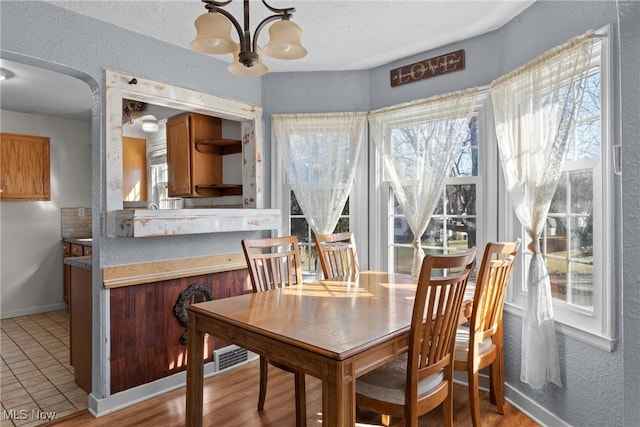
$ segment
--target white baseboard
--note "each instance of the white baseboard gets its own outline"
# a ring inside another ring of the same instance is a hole
[[[17,310],[9,311],[3,311],[0,315],[0,319],[6,319],[15,317],[31,315],[44,313],[54,311],[62,310],[66,310],[69,306],[65,303],[60,303],[44,306],[31,307]]]
[[[532,400],[520,391],[511,386],[505,382],[505,398],[510,404],[542,426],[567,427],[572,427],[566,422],[547,410],[536,402]],[[454,382],[461,384],[467,385],[467,377],[465,373],[457,370],[454,375]],[[479,376],[479,384],[481,390],[489,391],[489,376],[481,374]]]
[[[156,396],[186,385],[186,370],[167,377],[162,378],[152,382],[131,388],[101,399],[97,398],[92,392],[89,396],[88,410],[96,418],[109,414],[149,399]],[[219,372],[215,371],[214,363],[210,362],[204,365],[204,377],[207,378],[211,376],[216,375],[227,370],[256,359],[259,356],[249,351],[249,360]]]

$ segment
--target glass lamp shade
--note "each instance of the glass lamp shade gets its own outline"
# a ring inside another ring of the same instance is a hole
[[[219,13],[213,12],[208,12],[201,15],[195,20],[195,26],[197,31],[196,38],[190,44],[191,49],[201,53],[212,54],[223,54],[232,53],[236,47],[236,43],[231,38],[231,22],[224,16]]]
[[[299,59],[307,56],[307,50],[301,45],[302,29],[296,24],[288,20],[282,20],[272,24],[269,28],[269,32],[270,38],[269,42],[263,49],[265,54],[271,57],[279,59]]]
[[[253,77],[263,75],[268,72],[268,68],[258,58],[258,62],[252,67],[247,67],[239,62],[239,50],[236,45],[236,49],[233,53],[233,61],[228,67],[228,71],[233,74],[238,76],[245,77]],[[259,48],[257,52],[260,56],[262,53],[261,49]]]

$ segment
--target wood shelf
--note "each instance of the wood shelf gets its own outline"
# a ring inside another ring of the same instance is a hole
[[[209,139],[197,141],[195,143],[196,150],[205,154],[213,154],[224,155],[242,153],[242,144],[240,140],[220,138],[222,139]]]
[[[115,211],[115,236],[133,238],[193,234],[208,233],[279,230],[282,224],[281,211],[277,209],[242,209],[221,208],[217,209],[179,209],[175,210],[165,209],[128,209]]]
[[[242,195],[242,185],[238,184],[215,184],[211,185],[196,185],[196,192],[201,195],[207,197],[216,197],[238,195]]]

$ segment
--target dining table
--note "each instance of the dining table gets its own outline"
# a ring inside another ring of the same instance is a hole
[[[193,304],[188,307],[188,337],[186,403],[186,426],[193,427],[203,426],[204,337],[207,333],[266,357],[270,360],[297,369],[322,380],[322,426],[342,427],[355,426],[355,380],[360,376],[394,359],[407,351],[413,304],[417,283],[410,275],[371,271],[362,271],[355,275],[329,280],[318,280],[298,285]],[[462,323],[470,314],[473,292],[466,292],[460,317]]]

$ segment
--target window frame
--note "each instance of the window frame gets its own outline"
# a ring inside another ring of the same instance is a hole
[[[497,145],[495,141],[492,107],[490,101],[488,85],[478,89],[474,113],[478,118],[478,152],[479,168],[477,176],[449,177],[445,179],[444,186],[451,185],[472,183],[476,185],[476,242],[491,241],[497,239],[498,226],[488,218],[497,218],[498,192],[490,192],[485,189],[498,187],[498,176]],[[384,176],[384,172],[380,156],[375,148],[373,148],[372,161],[370,167],[370,181],[372,185],[370,189],[370,198],[372,205],[370,222],[371,226],[370,233],[371,263],[377,270],[392,271],[393,265],[394,228],[393,195],[390,183]],[[483,251],[480,247],[477,254],[477,264],[481,261]],[[368,141],[372,147],[374,141]]]
[[[593,258],[600,262],[594,262],[593,277],[593,312],[555,299],[553,305],[555,322],[557,331],[604,350],[612,351],[615,345],[614,296],[614,236],[614,227],[615,217],[613,197],[615,185],[613,162],[614,145],[612,119],[611,60],[612,44],[609,25],[596,32],[600,47],[595,47],[591,59],[591,67],[600,69],[601,113],[601,156],[595,163],[593,170],[593,240],[601,243],[593,246]],[[503,235],[523,237],[523,250],[519,256],[520,261],[515,264],[511,280],[525,281],[529,262],[524,253],[529,240],[514,214],[506,193],[506,189],[502,188],[501,193],[506,202],[501,207],[498,222],[502,224]],[[518,287],[511,285],[509,289],[505,306],[507,312],[522,316],[526,305],[526,293],[522,290],[523,286]],[[577,160],[563,168],[563,172],[570,172],[581,163],[586,165],[594,160]]]

